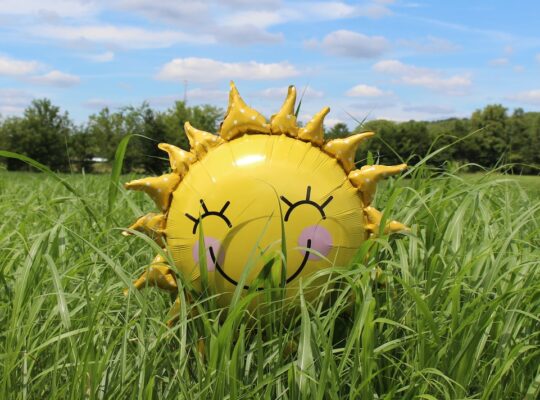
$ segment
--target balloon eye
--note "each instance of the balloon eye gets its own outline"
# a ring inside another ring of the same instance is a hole
[[[200,202],[203,209],[203,213],[197,218],[188,213],[184,215],[194,223],[192,232],[194,235],[201,220],[209,216],[217,216],[221,218],[227,225],[231,229],[232,225],[230,221],[225,215],[225,212],[229,205],[230,205],[230,201],[226,201],[222,208],[218,211],[209,211],[203,199],[201,199]]]
[[[307,186],[306,195],[305,199],[293,203],[284,196],[280,196],[281,200],[289,207],[284,217],[284,221],[288,221],[289,218],[293,210],[297,207],[301,205],[307,204],[312,206],[316,208],[320,212],[322,219],[326,219],[326,215],[324,209],[333,199],[333,196],[329,196],[322,204],[318,204],[318,203],[310,199],[311,193],[311,186]]]

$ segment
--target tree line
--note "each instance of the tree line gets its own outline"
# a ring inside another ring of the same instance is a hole
[[[56,171],[104,172],[109,170],[118,144],[127,134],[134,134],[126,151],[123,167],[123,172],[160,173],[167,169],[167,162],[162,151],[157,148],[158,143],[167,142],[189,150],[188,140],[183,131],[183,124],[188,121],[197,128],[210,132],[216,132],[224,115],[224,110],[209,105],[189,106],[178,100],[172,107],[164,111],[153,110],[146,102],[138,107],[128,107],[113,111],[108,108],[90,116],[84,124],[76,125],[67,113],[47,99],[36,99],[26,108],[23,115],[0,119],[0,148],[28,156]],[[397,163],[407,160],[411,163],[441,148],[445,149],[431,156],[427,162],[432,165],[442,166],[452,163],[467,164],[470,170],[478,166],[489,168],[504,164],[511,166],[511,171],[517,173],[540,174],[540,112],[525,112],[519,107],[510,114],[507,108],[495,103],[472,113],[471,118],[452,118],[439,121],[421,121],[395,122],[384,120],[376,120],[360,123],[351,133],[345,124],[339,123],[326,131],[326,136],[330,138],[345,137],[356,132],[371,130],[377,133],[376,137],[370,140],[359,149],[358,159],[365,158],[367,151],[386,164]],[[29,168],[26,164],[16,159],[3,159],[7,170],[24,170]]]

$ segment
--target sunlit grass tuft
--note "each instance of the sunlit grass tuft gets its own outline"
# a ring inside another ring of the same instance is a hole
[[[174,299],[154,289],[123,296],[122,289],[149,264],[155,251],[144,237],[123,238],[119,231],[150,206],[140,193],[119,192],[115,203],[108,198],[109,178],[101,176],[61,176],[69,186],[44,174],[0,173],[0,399],[130,398],[234,399],[239,398],[294,399],[410,399],[537,399],[540,391],[540,199],[506,177],[475,179],[418,168],[405,179],[389,181],[377,199],[377,206],[412,228],[410,235],[379,238],[362,247],[353,265],[338,266],[319,275],[328,282],[319,288],[321,301],[309,302],[301,299],[292,319],[275,302],[261,308],[255,321],[245,309],[248,300],[240,299],[228,314],[212,307],[212,298],[204,295],[188,303],[182,293],[179,322],[172,328],[167,327],[167,314]],[[87,218],[86,204],[98,218],[98,224]]]

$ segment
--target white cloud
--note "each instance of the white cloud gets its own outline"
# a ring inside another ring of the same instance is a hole
[[[298,75],[299,71],[292,65],[287,62],[273,63],[261,63],[253,61],[247,62],[229,63],[206,58],[200,58],[191,57],[187,58],[177,58],[164,65],[155,78],[163,80],[180,81],[184,80],[193,81],[215,81],[223,79],[246,79],[250,80],[273,79],[282,79]]]
[[[281,33],[272,33],[259,28],[259,27],[252,25],[244,25],[242,26],[228,26],[216,27],[214,34],[220,41],[225,41],[235,45],[247,45],[257,43],[278,43],[284,41],[284,35]]]
[[[34,96],[27,92],[23,90],[15,89],[0,89],[0,115],[4,116],[17,115],[21,114],[24,110],[31,102]]]
[[[179,1],[175,0],[121,0],[115,5],[122,10],[134,12],[154,21],[163,22],[171,26],[175,26],[185,31],[189,31],[194,37],[201,36],[206,36],[206,42],[225,41],[235,45],[245,45],[255,43],[274,43],[283,41],[283,34],[265,31],[266,27],[288,21],[296,18],[293,11],[275,4],[275,8],[260,9],[259,3],[242,5],[233,3],[225,4],[221,1],[207,2],[188,0]]]
[[[188,0],[161,0],[157,1],[153,0],[118,0],[113,3],[113,7],[117,8],[123,11],[130,11],[144,16],[152,20],[158,20],[173,24],[184,24],[195,23],[199,21],[203,21],[209,17],[209,7],[208,2]]]
[[[409,47],[416,51],[420,53],[449,53],[454,52],[460,49],[460,46],[446,39],[432,36],[427,36],[427,38],[415,40],[401,39],[397,43],[401,46]]]
[[[273,9],[257,9],[241,8],[241,11],[231,13],[212,24],[204,24],[203,26],[209,25],[207,31],[212,33],[218,39],[227,41],[236,45],[245,45],[255,43],[275,43],[284,41],[284,34],[269,32],[265,29],[272,26],[295,20],[301,19],[301,15],[291,9],[277,7]]]
[[[61,87],[68,87],[76,85],[81,82],[78,76],[61,72],[62,71],[54,70],[42,75],[29,77],[28,80],[35,84],[52,86]]]
[[[355,14],[356,8],[353,6],[342,2],[332,1],[327,2],[317,2],[313,4],[311,8],[308,12],[309,13],[317,14],[321,17],[331,19],[339,19],[351,17]]]
[[[357,17],[379,18],[392,13],[388,7],[392,2],[373,0],[365,0],[360,4],[341,1],[326,1],[234,0],[158,0],[49,0],[45,2],[41,0],[1,0],[0,5],[0,17],[11,18],[12,14],[18,17],[12,26],[22,26],[25,33],[41,38],[53,39],[70,43],[79,47],[94,43],[105,44],[109,47],[115,47],[133,49],[167,47],[179,43],[213,43],[226,41],[232,44],[273,43],[284,41],[284,35],[280,32],[268,32],[266,28],[286,23],[297,22],[308,22],[312,24],[317,22]],[[129,16],[135,15],[143,23],[136,26],[123,26],[99,21],[106,21],[102,16],[119,12]],[[158,29],[142,28],[149,23],[167,24],[170,29]]]
[[[187,34],[179,31],[165,30],[152,30],[129,26],[97,25],[64,26],[58,25],[42,25],[30,29],[31,33],[41,37],[72,42],[88,42],[116,46],[122,48],[138,49],[151,48],[160,48],[169,47],[178,43],[213,43],[214,39],[207,35]]]
[[[370,0],[356,5],[340,1],[292,1],[285,3],[272,0],[268,1],[238,0],[229,1],[225,3],[234,4],[238,11],[221,18],[223,27],[245,27],[250,26],[264,29],[269,27],[292,22],[308,22],[312,23],[320,21],[337,20],[358,17],[379,18],[391,14],[389,6],[393,1]],[[217,3],[222,6],[223,1]],[[262,31],[269,35],[270,32]],[[215,25],[221,25],[217,21]],[[218,28],[218,32],[224,30]]]
[[[95,54],[89,54],[83,55],[83,58],[85,58],[91,61],[101,63],[109,62],[113,60],[115,56],[114,52],[110,51],[104,51],[106,52]]]
[[[444,92],[453,95],[462,95],[471,85],[471,79],[469,74],[454,75],[447,77],[443,76],[441,72],[433,69],[417,67],[412,65],[405,64],[397,60],[385,60],[375,63],[373,69],[377,72],[398,76],[398,82],[408,85],[427,88],[432,90]]]
[[[287,19],[284,13],[274,10],[249,10],[233,14],[223,22],[229,26],[241,26],[250,25],[264,28],[287,21]]]
[[[221,107],[227,103],[229,93],[228,91],[211,88],[195,88],[187,90],[186,94],[187,104],[198,104],[205,103],[216,104]],[[148,102],[154,107],[170,107],[177,101],[184,101],[184,94],[183,90],[178,90],[178,94],[149,97]]]
[[[391,10],[385,5],[381,2],[376,2],[363,6],[358,6],[356,11],[356,15],[363,16],[376,19],[384,17],[392,14]],[[389,4],[393,2],[388,2]]]
[[[532,89],[534,90],[525,91],[514,94],[507,97],[509,100],[536,105],[540,105],[540,89]]]
[[[258,95],[265,98],[274,99],[281,99],[283,100],[286,96],[288,87],[274,87],[265,89],[258,92]],[[297,98],[298,100],[303,94],[304,98],[321,98],[325,94],[321,91],[316,90],[308,86],[307,88],[297,88]]]
[[[390,94],[376,87],[363,84],[360,84],[353,87],[346,92],[346,95],[350,97],[381,97]]]
[[[336,124],[341,123],[345,123],[344,121],[338,118],[327,117],[329,118],[325,118],[324,123],[327,128],[333,128]]]
[[[275,8],[280,6],[282,2],[281,0],[258,0],[255,2],[252,0],[219,0],[219,4],[228,6],[232,8],[239,7],[243,8],[250,7],[255,7],[259,9],[262,8]]]
[[[98,8],[96,1],[80,0],[49,0],[45,1],[39,0],[2,0],[0,3],[0,14],[16,16],[23,16],[34,15],[47,18],[56,17],[82,17],[90,15],[96,12]]]
[[[0,117],[9,116],[21,115],[24,111],[25,108],[23,107],[7,105],[3,104],[3,101],[0,101]]]
[[[537,62],[540,63],[540,53],[535,56],[537,57],[535,57]]]
[[[40,85],[46,85],[62,87],[72,86],[80,82],[80,78],[77,76],[69,74],[56,70],[52,70],[46,73],[42,73],[41,75],[32,75],[44,69],[43,67],[38,61],[28,61],[18,60],[5,56],[0,56],[0,76],[12,76]]]
[[[407,112],[415,112],[422,113],[440,115],[438,114],[449,115],[455,112],[454,108],[435,105],[420,105],[416,106],[406,106],[402,109]]]
[[[355,17],[379,18],[383,16],[391,14],[389,6],[393,1],[386,2],[374,0],[365,1],[361,4],[355,5],[340,1],[296,1],[283,2],[279,0],[218,0],[210,1],[184,0],[180,1],[176,0],[116,0],[114,6],[125,11],[132,11],[151,19],[163,21],[175,25],[196,25],[203,21],[205,26],[198,26],[207,32],[216,26],[224,25],[233,26],[241,26],[250,25],[262,28],[293,21],[309,21],[334,20]]]
[[[490,60],[489,63],[492,66],[503,66],[508,64],[509,63],[509,59],[505,57],[500,57],[502,58],[498,58]]]
[[[424,76],[406,76],[402,77],[403,83],[410,85],[428,88],[434,90],[438,90],[453,94],[461,94],[463,89],[467,88],[471,85],[471,81],[469,75],[456,75],[445,78],[441,77],[434,73],[431,72]]]
[[[27,75],[34,72],[38,69],[40,65],[38,62],[34,61],[17,60],[9,57],[0,55],[0,75],[11,76],[20,76]]]
[[[404,64],[397,60],[384,60],[376,63],[373,67],[374,70],[378,72],[394,74],[403,74],[410,73],[421,72],[421,69],[416,67]]]
[[[387,1],[373,0],[354,5],[348,3],[336,1],[310,2],[302,2],[298,4],[298,9],[306,15],[307,19],[312,20],[314,16],[319,19],[329,20],[341,19],[355,17],[364,17],[376,19],[392,14],[392,13],[388,6],[395,1]]]
[[[345,30],[339,30],[330,33],[324,37],[321,42],[314,40],[307,41],[306,44],[309,47],[320,47],[326,52],[334,55],[358,58],[371,58],[379,56],[389,48],[389,43],[383,36],[369,36],[356,32]]]

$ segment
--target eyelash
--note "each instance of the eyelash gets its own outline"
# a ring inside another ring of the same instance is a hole
[[[220,211],[209,211],[206,205],[201,198],[200,203],[203,209],[203,213],[197,218],[188,213],[185,213],[185,216],[189,219],[194,222],[194,226],[192,232],[194,235],[200,222],[203,219],[208,216],[217,216],[221,218],[227,225],[231,229],[232,225],[230,221],[224,213],[230,204],[230,201],[226,201]]]
[[[294,203],[290,202],[285,196],[280,196],[281,200],[289,206],[289,208],[285,215],[284,221],[288,221],[290,215],[295,208],[299,206],[304,204],[308,204],[314,206],[320,213],[323,219],[326,219],[326,215],[323,209],[333,200],[333,196],[328,197],[321,205],[315,202],[310,199],[311,191],[311,186],[307,186],[306,194],[306,198],[302,200],[298,201]]]

